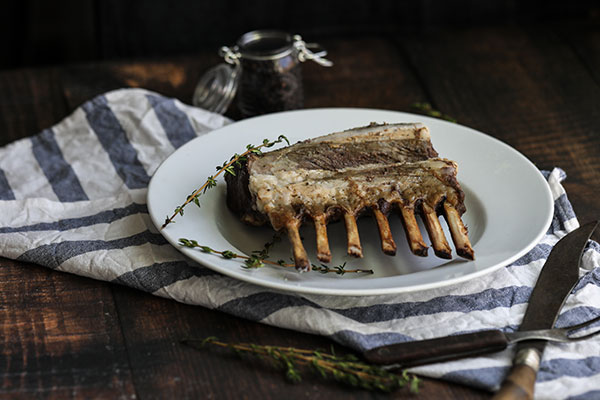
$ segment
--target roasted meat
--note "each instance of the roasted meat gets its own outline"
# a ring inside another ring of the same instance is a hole
[[[417,215],[422,218],[436,255],[443,258],[451,258],[452,251],[438,219],[438,214],[445,217],[458,255],[470,259],[474,256],[461,215],[465,212],[464,195],[456,178],[457,166],[455,162],[440,158],[431,143],[428,129],[422,124],[372,124],[368,126],[335,133],[302,142],[257,156],[252,154],[243,165],[237,167],[236,175],[227,175],[227,204],[244,222],[255,225],[269,223],[277,231],[285,230],[291,242],[296,266],[300,270],[310,270],[310,263],[300,237],[299,228],[306,220],[313,221],[316,231],[318,260],[325,262],[331,261],[326,226],[329,222],[344,219],[347,231],[348,253],[362,258],[362,249],[355,218],[363,214],[373,214],[378,226],[382,249],[386,254],[395,255],[396,245],[392,237],[387,217],[393,211],[399,211],[411,251],[416,255],[425,256],[428,248],[423,239],[416,220]]]

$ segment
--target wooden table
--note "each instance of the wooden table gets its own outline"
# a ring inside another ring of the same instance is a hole
[[[562,167],[569,175],[564,185],[581,222],[600,217],[600,31],[594,27],[561,24],[552,26],[479,28],[406,36],[381,35],[376,37],[332,38],[322,40],[336,66],[328,70],[307,62],[304,68],[307,107],[365,107],[409,111],[415,102],[428,102],[463,124],[493,135],[522,152],[540,168]],[[307,376],[302,384],[287,384],[281,372],[216,351],[196,351],[178,344],[179,338],[215,336],[228,341],[244,341],[312,348],[330,346],[330,342],[323,338],[258,324],[200,307],[184,305],[117,285],[66,274],[30,264],[0,258],[1,397],[96,398],[267,398],[382,398],[388,396],[350,389]],[[34,134],[56,123],[90,97],[119,87],[144,87],[190,103],[195,84],[202,72],[221,60],[212,51],[184,58],[72,65],[47,68],[0,71],[0,145]],[[444,398],[487,399],[487,393],[449,383],[426,379],[418,396],[425,399]],[[389,397],[412,397],[407,390],[400,390]]]

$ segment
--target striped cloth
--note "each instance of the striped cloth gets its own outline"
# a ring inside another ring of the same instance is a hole
[[[556,206],[553,223],[543,240],[528,254],[513,264],[480,278],[453,286],[407,294],[364,297],[343,297],[279,293],[223,276],[188,260],[165,241],[150,221],[145,203],[146,190],[150,177],[164,159],[185,142],[231,122],[225,118],[140,89],[124,89],[111,92],[87,102],[59,124],[33,137],[18,141],[0,149],[0,255],[88,277],[118,283],[182,302],[219,310],[248,319],[295,330],[323,335],[357,350],[365,350],[379,345],[493,328],[514,332],[522,319],[532,287],[551,248],[561,237],[579,225],[560,183],[566,176],[559,168],[545,174],[553,191]],[[600,341],[599,337],[578,343],[548,344],[536,385],[536,398],[600,398]],[[513,351],[509,350],[487,356],[414,368],[414,372],[491,390],[497,388],[509,366]],[[600,245],[591,241],[584,255],[580,281],[565,305],[556,325],[566,326],[600,316]]]

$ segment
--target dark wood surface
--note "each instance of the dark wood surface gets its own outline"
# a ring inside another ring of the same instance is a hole
[[[331,346],[324,338],[258,324],[200,307],[184,305],[120,286],[54,271],[42,267],[0,258],[0,397],[5,398],[217,398],[284,398],[414,398],[404,389],[387,396],[348,388],[307,376],[301,385],[287,383],[280,372],[259,363],[244,361],[220,351],[198,351],[179,345],[179,338],[213,336],[229,341],[242,341],[312,348]],[[559,166],[569,174],[564,186],[582,223],[600,216],[600,32],[596,26],[557,24],[541,26],[461,29],[417,35],[384,35],[323,41],[336,67],[328,69],[305,63],[306,107],[351,106],[411,111],[414,102],[427,102],[462,123],[487,133],[517,148],[543,170]],[[219,61],[213,51],[182,58],[152,61],[112,62],[0,71],[0,145],[26,137],[56,123],[90,97],[119,87],[144,87],[190,103],[195,84],[202,72]],[[453,398],[481,399],[490,397],[487,392],[426,378],[418,397],[425,399]]]

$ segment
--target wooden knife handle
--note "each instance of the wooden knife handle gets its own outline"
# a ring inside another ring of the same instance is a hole
[[[504,380],[499,391],[494,395],[493,400],[529,400],[533,399],[534,389],[537,373],[540,363],[540,356],[538,351],[532,348],[526,348],[519,351],[515,357],[512,368],[507,376]]]
[[[366,351],[363,355],[368,362],[375,364],[398,364],[403,367],[446,361],[483,354],[500,351],[506,348],[508,344],[506,336],[500,330],[487,330],[473,333],[449,336],[425,340],[400,343],[376,348]]]

